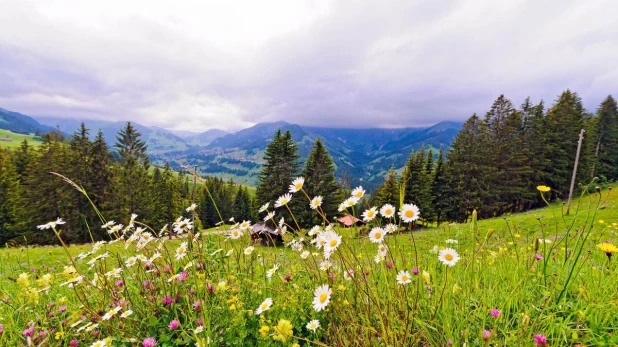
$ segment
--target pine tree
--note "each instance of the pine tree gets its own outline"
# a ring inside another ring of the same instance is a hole
[[[331,219],[338,215],[338,206],[342,199],[342,189],[336,182],[334,174],[335,168],[333,161],[319,137],[315,142],[313,147],[306,161],[304,170],[302,175],[305,179],[304,190],[311,199],[317,196],[322,196],[323,199],[320,208],[327,218]],[[301,209],[300,223],[306,227],[322,223],[323,219],[319,214],[308,208],[308,201],[299,195],[299,200],[303,200],[304,208]]]
[[[427,158],[423,147],[418,153],[411,153],[410,157],[405,167],[405,170],[402,179],[402,186],[404,190],[404,203],[412,203],[418,206],[420,211],[421,219],[425,221],[429,221],[432,215],[431,198],[431,174],[426,173],[427,165]]]
[[[618,180],[618,107],[614,98],[610,95],[602,102],[598,110],[595,130],[596,136],[595,153],[598,163],[595,171],[599,175],[605,176],[609,180]]]
[[[433,173],[433,177],[431,186],[432,198],[432,205],[438,227],[444,221],[448,213],[448,210],[450,206],[449,201],[449,194],[451,191],[451,187],[449,187],[449,178],[447,175],[442,149],[440,149],[438,158],[435,164],[435,169]]]
[[[399,209],[400,201],[400,185],[399,180],[393,166],[391,168],[385,178],[385,181],[377,188],[375,192],[372,196],[371,204],[379,208],[385,204],[389,204]]]
[[[531,172],[527,177],[527,181],[526,185],[530,190],[523,194],[523,199],[525,204],[524,209],[528,209],[540,206],[544,203],[535,188],[537,185],[546,184],[546,173],[552,161],[547,156],[545,150],[546,137],[545,134],[546,130],[545,123],[544,105],[543,101],[536,105],[531,104],[530,98],[526,98],[520,109],[523,120],[523,150],[527,155],[527,161],[526,166],[530,168]]]
[[[21,218],[24,214],[24,209],[25,205],[22,195],[21,187],[19,183],[19,176],[10,158],[0,148],[0,245],[4,245],[8,241],[21,235],[24,230],[23,220]]]

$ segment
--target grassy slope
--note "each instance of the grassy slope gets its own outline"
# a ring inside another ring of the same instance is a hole
[[[9,137],[14,140],[11,142],[0,141],[0,148],[5,148],[14,149],[18,148],[25,138],[26,138],[31,146],[37,147],[43,142],[32,135],[27,135],[14,133],[8,130],[0,129],[0,137],[4,138]]]

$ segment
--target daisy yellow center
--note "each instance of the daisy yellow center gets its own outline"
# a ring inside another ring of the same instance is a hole
[[[382,235],[380,235],[382,234],[378,232],[375,234],[375,238],[378,239],[380,239]]]
[[[356,192],[356,197],[361,198],[363,193],[362,192],[358,192],[357,194]]]
[[[326,293],[322,293],[319,298],[320,303],[324,303],[327,299],[327,295]]]
[[[177,251],[178,254],[183,254],[185,250],[184,247],[180,247]]]
[[[401,279],[403,280],[401,281],[407,281],[408,279],[409,278],[405,275],[403,275]]]
[[[452,261],[454,258],[455,257],[451,254],[446,254],[444,258],[448,261]]]
[[[330,242],[330,246],[333,247],[335,247],[337,244],[337,240],[331,240]]]
[[[414,217],[414,211],[410,210],[408,210],[405,212],[405,216],[408,218],[410,218]]]
[[[301,183],[297,183],[295,186],[296,189],[301,189],[302,188],[302,184]]]
[[[367,217],[373,217],[375,213],[373,210],[369,210],[367,215],[369,216]]]
[[[314,323],[312,323],[311,326],[312,329],[315,329],[316,328],[316,324]]]
[[[261,305],[261,309],[264,310],[266,309],[268,305],[265,303],[264,303]]]
[[[392,214],[392,210],[390,209],[386,209],[385,212],[386,215],[388,215]]]
[[[286,199],[282,199],[282,202],[280,203],[285,204],[289,201]]]

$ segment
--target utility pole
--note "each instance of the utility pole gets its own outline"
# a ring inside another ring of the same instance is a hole
[[[585,131],[584,129],[581,129],[579,137],[578,145],[576,155],[575,161],[570,188],[567,207],[566,214],[569,215],[572,198],[576,176],[578,165],[581,148],[583,140],[583,136]]]

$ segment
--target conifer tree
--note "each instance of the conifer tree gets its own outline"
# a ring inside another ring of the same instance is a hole
[[[21,187],[19,183],[19,176],[14,165],[8,156],[0,148],[0,245],[4,245],[7,241],[19,236],[23,233],[24,227],[22,217],[25,211],[23,209],[25,205],[22,197]]]
[[[385,204],[389,204],[399,209],[400,199],[400,184],[396,173],[394,167],[391,168],[385,178],[385,180],[376,190],[372,196],[371,204],[379,208]]]
[[[610,95],[602,102],[598,110],[598,114],[596,122],[596,132],[595,155],[597,159],[597,163],[596,174],[605,176],[609,180],[618,180],[618,107],[614,98]]]
[[[438,226],[444,221],[447,215],[450,204],[449,203],[449,194],[451,191],[451,187],[449,187],[449,179],[447,175],[445,162],[444,161],[443,150],[440,149],[433,174],[433,178],[431,183],[432,201],[432,206],[434,213],[436,222]]]

